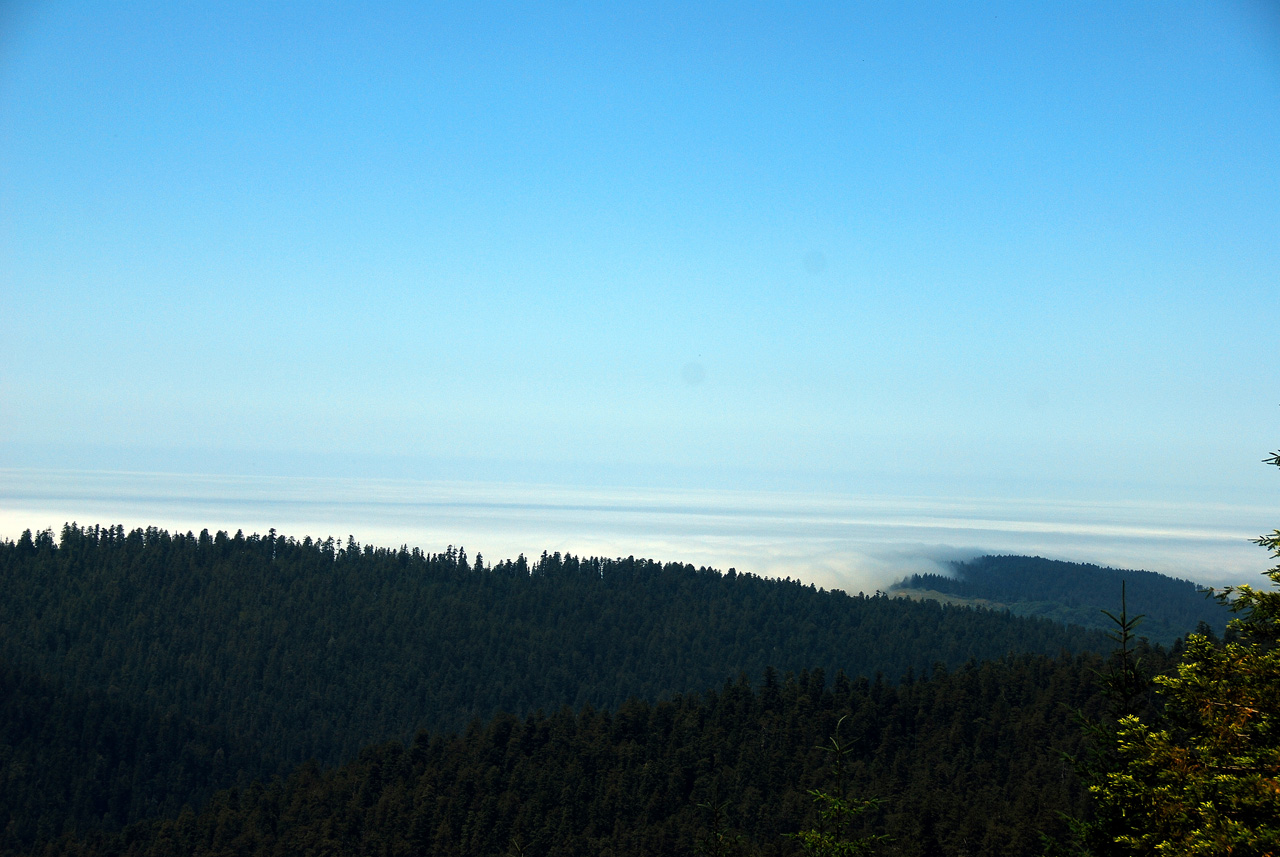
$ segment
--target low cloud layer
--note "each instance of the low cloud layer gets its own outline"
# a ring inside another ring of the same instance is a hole
[[[1253,582],[1268,563],[1266,554],[1247,540],[1274,525],[1259,508],[1145,503],[1123,504],[1060,503],[1013,500],[724,491],[666,491],[570,488],[545,485],[15,470],[0,470],[0,536],[14,538],[24,529],[60,528],[64,522],[160,526],[176,530],[276,531],[298,537],[354,536],[360,542],[441,551],[448,545],[463,546],[491,561],[546,551],[612,557],[634,555],[801,580],[853,592],[880,590],[911,573],[945,570],[948,562],[988,553],[1015,553],[1159,571],[1203,583]]]

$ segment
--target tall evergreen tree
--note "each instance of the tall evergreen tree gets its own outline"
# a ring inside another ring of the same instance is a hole
[[[1233,640],[1220,644],[1202,634],[1191,634],[1175,674],[1154,678],[1167,711],[1162,722],[1132,714],[1120,717],[1115,746],[1123,765],[1089,788],[1104,812],[1125,822],[1112,839],[1119,853],[1138,855],[1219,855],[1273,857],[1280,851],[1280,591],[1241,586],[1224,589],[1217,597],[1242,617],[1231,622]],[[1280,559],[1280,529],[1256,540]],[[1264,574],[1280,587],[1279,564]],[[1266,461],[1280,467],[1279,452]]]
[[[856,824],[860,816],[881,804],[877,798],[854,798],[849,794],[847,771],[852,746],[841,739],[840,730],[847,717],[841,717],[837,722],[834,735],[820,749],[831,754],[831,762],[835,782],[833,790],[811,789],[810,794],[817,805],[818,825],[792,835],[808,857],[859,857],[873,853],[876,846],[891,839],[887,834],[855,835]]]

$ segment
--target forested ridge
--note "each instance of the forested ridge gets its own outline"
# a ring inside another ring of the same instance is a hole
[[[1224,606],[1206,595],[1205,588],[1192,582],[1149,571],[1121,569],[1035,557],[986,555],[966,562],[952,562],[952,574],[915,574],[895,586],[894,590],[930,591],[993,602],[1021,616],[1036,616],[1105,630],[1111,623],[1102,610],[1115,611],[1122,581],[1126,588],[1129,607],[1133,613],[1143,615],[1142,635],[1169,644],[1203,623],[1216,634],[1222,634],[1230,614]]]
[[[1107,650],[1107,639],[1045,621],[1027,622],[998,613],[818,590],[810,585],[646,560],[545,556],[531,565],[521,558],[493,565],[469,562],[462,550],[434,554],[268,536],[182,535],[156,530],[66,527],[56,543],[51,534],[0,546],[0,656],[70,689],[117,687],[126,699],[146,699],[231,734],[288,763],[344,761],[370,741],[409,736],[415,729],[458,730],[477,717],[571,706],[615,707],[632,697],[655,699],[664,693],[697,692],[736,674],[813,668],[895,679],[908,671],[1025,651],[1054,655],[1063,650]]]
[[[0,672],[8,703],[0,708],[0,783],[18,784],[0,797],[3,849],[21,851],[68,833],[59,848],[182,854],[204,842],[210,817],[223,832],[302,799],[310,815],[275,818],[270,828],[308,839],[322,816],[349,784],[393,825],[409,824],[392,851],[431,826],[431,853],[505,853],[470,850],[478,817],[487,817],[485,850],[507,833],[541,843],[535,853],[681,853],[706,821],[698,808],[709,788],[738,803],[739,825],[768,852],[812,811],[804,790],[822,775],[811,749],[844,711],[857,735],[865,787],[893,801],[908,793],[938,808],[939,840],[968,831],[941,853],[998,853],[1012,835],[1020,842],[1078,798],[1054,753],[1074,741],[1069,709],[1096,704],[1091,655],[1112,646],[1102,633],[990,611],[823,590],[796,582],[648,560],[547,556],[488,564],[451,548],[439,554],[277,536],[69,526],[0,543]],[[462,763],[503,723],[538,751],[481,768]],[[369,817],[355,813],[339,850],[374,851]],[[892,832],[926,816],[891,803],[867,823]],[[563,827],[535,829],[511,814],[535,796]],[[441,816],[393,803],[430,780]],[[1051,767],[1058,785],[1036,785],[1045,803],[1031,811],[1008,783],[1049,780]],[[206,811],[158,828],[146,820],[201,806],[215,789],[233,783]],[[640,723],[625,747],[609,749],[621,722]],[[988,809],[959,818],[957,807],[981,793]],[[953,790],[924,795],[941,765]],[[264,853],[290,851],[280,837],[255,841]],[[712,695],[703,691],[739,676],[766,677],[758,688],[739,678]],[[755,757],[716,742],[758,742]],[[993,806],[1018,799],[1021,821]],[[298,769],[289,781],[266,786],[271,776]],[[568,838],[564,833],[589,816],[598,819]],[[394,769],[399,791],[381,790]],[[408,751],[380,742],[409,740]],[[983,746],[1005,761],[985,761]],[[615,818],[612,834],[596,821]],[[735,721],[722,708],[735,699]]]
[[[201,812],[134,827],[125,834],[61,840],[42,851],[47,855],[201,855],[240,854],[531,855],[632,857],[694,854],[716,828],[713,806],[738,854],[781,855],[797,851],[788,835],[816,822],[810,788],[831,788],[830,757],[817,746],[838,731],[849,746],[848,784],[856,793],[881,797],[881,805],[863,819],[863,830],[890,836],[882,853],[897,855],[1004,855],[1040,853],[1041,834],[1065,835],[1063,813],[1085,812],[1085,795],[1063,753],[1079,753],[1083,737],[1072,711],[1096,714],[1101,703],[1095,680],[1102,658],[1085,655],[1070,657],[1017,656],[895,684],[838,676],[829,683],[820,669],[778,678],[770,671],[756,687],[742,677],[715,690],[654,703],[632,700],[611,713],[587,708],[519,718],[503,714],[453,737],[424,732],[411,741],[368,747],[355,761],[328,772],[307,764],[283,781],[222,792]]]

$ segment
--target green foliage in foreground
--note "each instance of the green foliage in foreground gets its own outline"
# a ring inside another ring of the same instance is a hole
[[[853,832],[860,816],[878,807],[881,802],[878,798],[853,798],[849,793],[846,772],[846,767],[852,747],[840,738],[840,729],[846,718],[841,718],[836,725],[836,733],[821,749],[831,754],[835,783],[834,792],[812,789],[810,793],[817,805],[818,822],[816,826],[791,835],[808,857],[858,857],[872,853],[879,846],[892,840],[887,834],[857,835]]]
[[[1130,855],[1231,855],[1238,857],[1280,855],[1280,589],[1260,590],[1247,586],[1229,588],[1218,597],[1243,617],[1231,623],[1232,640],[1220,645],[1203,635],[1191,635],[1175,674],[1154,678],[1166,715],[1159,719],[1130,714],[1119,719],[1115,749],[1120,765],[1089,788],[1104,815],[1113,820],[1111,852]],[[1257,540],[1280,559],[1280,530]],[[1280,564],[1265,574],[1280,586]],[[1280,466],[1280,453],[1268,460]]]
[[[838,677],[828,684],[819,670],[776,679],[771,672],[757,688],[740,679],[712,692],[655,703],[630,701],[611,713],[588,709],[517,718],[504,714],[454,737],[423,732],[406,745],[392,743],[366,749],[356,761],[328,771],[307,764],[285,780],[222,792],[202,811],[133,828],[123,835],[62,841],[41,851],[48,855],[357,855],[486,855],[654,857],[708,853],[752,855],[797,854],[806,841],[787,834],[825,829],[838,845],[887,835],[876,851],[887,855],[1010,855],[1038,853],[1040,833],[1063,834],[1062,812],[1083,812],[1086,794],[1059,754],[1078,751],[1081,737],[1071,720],[1072,708],[1098,713],[1101,700],[1093,678],[1102,661],[1091,655],[1054,660],[1029,656],[977,664],[899,685]],[[838,733],[844,751],[841,775],[833,776],[831,755],[817,746]],[[720,812],[719,836],[709,836],[708,805]],[[849,795],[877,795],[883,802],[860,807]]]
[[[858,857],[872,853],[880,843],[889,841],[890,837],[885,834],[850,837],[842,834],[839,830],[855,821],[858,817],[879,804],[875,799],[853,800],[815,789],[810,791],[819,807],[817,826],[792,835],[807,857]]]

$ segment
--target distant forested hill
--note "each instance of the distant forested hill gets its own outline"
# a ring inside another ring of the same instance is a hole
[[[1146,614],[1137,633],[1166,644],[1193,631],[1202,622],[1221,635],[1231,614],[1192,582],[1148,571],[1114,569],[1085,564],[1021,556],[985,556],[968,562],[954,563],[954,575],[917,574],[901,582],[891,591],[919,593],[932,592],[990,603],[992,607],[1007,608],[1017,615],[1042,617],[1089,627],[1109,629],[1113,624],[1101,611],[1120,612],[1121,580],[1125,583],[1129,615]]]
[[[1104,635],[994,612],[823,591],[810,585],[646,560],[544,556],[531,566],[522,558],[490,566],[451,549],[440,554],[264,536],[67,527],[58,538],[47,532],[0,544],[0,656],[69,690],[117,689],[123,699],[170,711],[237,738],[248,749],[278,763],[345,761],[369,742],[408,735],[417,729],[458,730],[476,717],[576,706],[616,707],[631,697],[649,699],[716,686],[730,675],[813,668],[894,679],[938,662],[952,667],[1013,652],[1057,653],[1110,647]]]
[[[762,855],[799,854],[788,834],[817,823],[809,789],[838,790],[830,754],[817,748],[837,733],[848,744],[846,788],[852,796],[882,798],[880,807],[864,817],[860,834],[885,833],[893,839],[875,853],[908,857],[1025,855],[1041,853],[1041,833],[1061,838],[1066,826],[1061,813],[1086,813],[1083,789],[1060,754],[1081,752],[1082,732],[1073,721],[1073,710],[1096,714],[1101,703],[1094,682],[1101,658],[1019,656],[893,685],[807,671],[780,678],[770,672],[758,686],[739,678],[716,690],[655,703],[631,701],[611,712],[567,710],[518,718],[504,714],[453,737],[424,732],[407,745],[393,743],[367,748],[356,761],[330,771],[304,766],[285,781],[221,793],[201,812],[135,829],[127,836],[64,843],[46,856],[296,854],[470,855],[524,854],[530,857],[660,857],[697,854],[715,829],[714,806],[731,850],[705,852]]]

